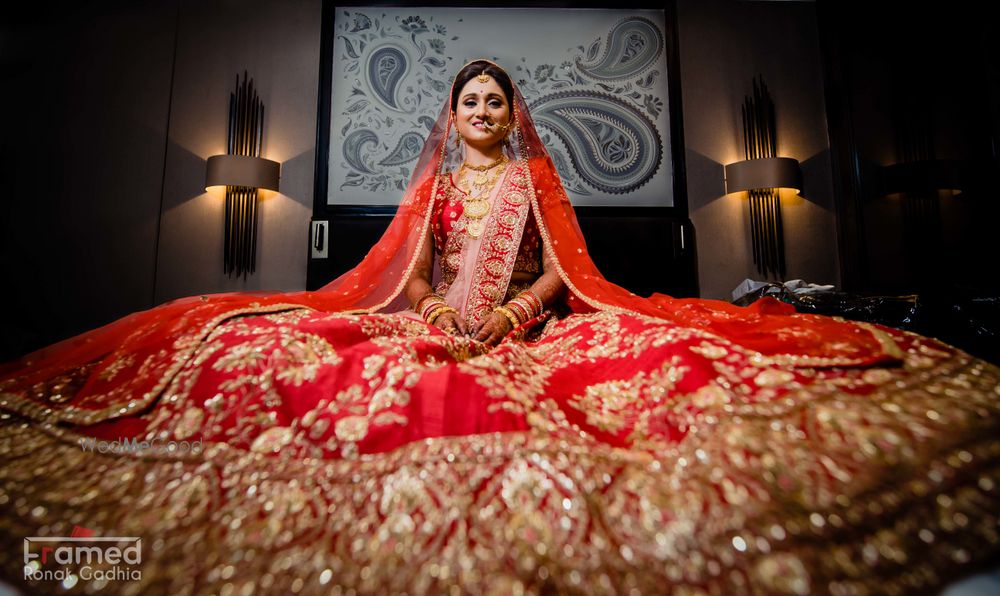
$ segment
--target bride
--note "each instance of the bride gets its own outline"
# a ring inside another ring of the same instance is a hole
[[[464,160],[456,172],[444,174],[435,181],[439,189],[433,201],[432,225],[421,247],[412,276],[404,292],[424,319],[446,331],[468,335],[493,346],[512,330],[542,314],[565,289],[551,258],[542,254],[542,242],[528,200],[530,172],[523,162],[510,159],[504,151],[510,132],[518,130],[514,117],[513,84],[501,68],[489,63],[474,62],[461,70],[452,85],[450,118],[456,130],[458,144],[466,144]],[[433,290],[430,283],[435,253],[439,260],[442,279]]]
[[[391,225],[361,264],[316,292],[207,295],[174,301],[26,356],[0,368],[0,532],[9,545],[31,537],[67,537],[83,528],[100,536],[142,537],[141,577],[111,584],[70,565],[63,587],[169,592],[494,591],[785,593],[927,590],[997,555],[1000,472],[1000,370],[932,339],[882,327],[801,314],[770,298],[745,309],[710,300],[639,297],[605,280],[590,259],[569,201],[517,87],[497,64],[477,59],[459,70]],[[52,589],[27,543],[0,555],[2,577],[29,590]]]

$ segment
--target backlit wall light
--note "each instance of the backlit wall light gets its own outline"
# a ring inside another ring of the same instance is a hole
[[[262,157],[264,106],[254,90],[254,84],[245,71],[242,83],[237,74],[236,89],[230,96],[227,154],[212,156],[207,161],[205,187],[226,186],[224,246],[224,272],[231,277],[255,273],[258,200],[258,189],[279,190],[280,164]]]
[[[785,262],[782,221],[778,188],[802,189],[800,165],[796,159],[776,157],[775,111],[773,102],[762,79],[753,82],[753,96],[746,96],[742,110],[745,160],[724,167],[726,193],[747,192],[749,200],[751,237],[754,263],[759,273],[783,279],[785,273]]]

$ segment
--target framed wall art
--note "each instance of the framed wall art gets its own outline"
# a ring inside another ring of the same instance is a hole
[[[563,8],[494,6],[459,7],[339,6],[330,7],[333,17],[324,34],[330,53],[325,115],[321,114],[325,159],[319,166],[327,177],[323,199],[328,206],[392,206],[398,203],[427,135],[450,88],[451,78],[469,60],[488,57],[503,66],[519,85],[574,206],[635,207],[675,207],[671,81],[666,10],[650,8]]]

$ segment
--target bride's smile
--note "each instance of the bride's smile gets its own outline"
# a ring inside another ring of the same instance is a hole
[[[487,162],[493,160],[500,151],[499,144],[504,138],[511,114],[509,104],[500,85],[492,78],[482,83],[476,78],[472,78],[463,88],[460,93],[460,99],[456,107],[456,130],[473,151],[468,160],[472,165],[480,165],[479,161]],[[474,153],[484,154],[482,158]]]

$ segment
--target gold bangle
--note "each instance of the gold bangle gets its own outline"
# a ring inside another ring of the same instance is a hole
[[[441,298],[433,290],[418,298],[414,305],[412,309],[416,312],[420,312],[422,304],[429,298],[434,297]]]
[[[451,307],[447,306],[441,306],[430,313],[427,318],[427,323],[433,325],[435,320],[441,315],[450,312],[455,313],[459,312],[457,310]]]
[[[433,325],[433,324],[437,317],[444,313],[446,307],[442,306],[431,311],[425,319],[428,324]]]
[[[493,312],[499,312],[505,316],[511,323],[513,329],[517,328],[521,323],[516,316],[510,309],[505,306],[497,306]]]
[[[447,312],[447,306],[440,306],[431,311],[426,319],[429,324],[433,324],[439,316]]]
[[[422,305],[419,315],[423,318],[426,319],[429,314],[438,308],[442,307],[447,306],[446,302],[441,299],[435,299],[437,300],[432,300],[427,304]]]

